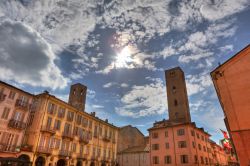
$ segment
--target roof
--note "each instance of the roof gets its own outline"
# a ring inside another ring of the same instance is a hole
[[[250,49],[250,44],[248,44],[248,45],[234,55],[223,63],[224,64],[221,64],[212,71],[211,74],[213,73],[220,68],[231,61],[235,58],[237,57],[237,55],[243,52],[248,49]]]
[[[0,83],[10,87],[17,90],[32,96],[33,96],[35,95],[28,92],[18,88],[14,86],[0,80]]]
[[[135,129],[144,137],[145,137],[143,133],[136,127],[134,127],[131,125],[128,125],[120,127],[120,130],[126,128],[131,128]]]
[[[169,120],[165,120],[164,118],[164,120],[157,122],[155,122],[153,127],[149,128],[148,131],[158,129],[170,127],[177,126],[186,125],[190,125],[201,131],[210,136],[212,136],[209,133],[204,130],[204,128],[201,128],[197,127],[195,122],[190,122],[192,123],[186,122],[182,123],[178,122],[173,122]]]
[[[48,93],[49,92],[45,92],[37,95],[35,96],[40,96],[47,95],[60,102],[63,103],[75,111],[78,112],[85,114],[90,117],[108,125],[115,128],[119,128],[118,127],[110,123],[106,122],[106,121],[99,118],[90,114],[90,113],[77,110],[76,108],[72,106],[68,103],[60,99],[55,96]]]
[[[138,146],[130,147],[120,152],[119,153],[119,154],[126,153],[149,153],[149,144],[146,145],[140,146]]]

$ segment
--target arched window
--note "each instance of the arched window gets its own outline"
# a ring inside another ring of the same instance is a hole
[[[178,104],[177,100],[175,98],[174,103],[174,105],[177,106]]]
[[[82,89],[80,95],[82,96],[83,95],[83,91]]]
[[[175,93],[176,93],[176,87],[174,85],[172,88],[172,92]]]
[[[73,92],[74,96],[76,94],[76,90],[74,88]]]

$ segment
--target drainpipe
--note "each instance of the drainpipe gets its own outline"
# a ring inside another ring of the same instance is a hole
[[[177,161],[176,156],[176,149],[175,144],[174,133],[173,126],[170,128],[172,128],[173,138],[174,147],[175,161],[175,165],[177,166],[177,162],[176,159]]]

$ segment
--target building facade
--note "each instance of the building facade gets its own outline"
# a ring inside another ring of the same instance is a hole
[[[0,156],[3,157],[16,157],[20,152],[22,144],[22,140],[24,136],[29,119],[30,112],[32,108],[31,106],[33,102],[33,95],[19,89],[13,86],[11,86],[3,82],[0,82]]]
[[[77,103],[71,95],[81,94],[86,95],[79,86],[79,84],[76,85],[80,91],[79,93],[75,88],[75,92],[71,93],[69,98],[73,104],[67,103],[51,95],[47,92],[33,96],[32,101],[32,108],[29,113],[29,120],[24,131],[23,137],[17,138],[21,145],[20,151],[14,155],[17,155],[14,157],[24,156],[35,165],[50,165],[52,166],[57,165],[61,166],[66,165],[79,166],[83,165],[100,166],[107,166],[115,165],[116,161],[118,128],[111,124],[106,120],[104,121],[95,116],[95,113],[89,114],[83,111],[84,107]],[[82,100],[86,97],[82,96]]]
[[[138,146],[131,147],[124,150],[118,153],[118,160],[119,166],[150,166],[149,158],[150,160],[149,153],[149,144],[146,145]]]
[[[200,165],[198,166],[207,165],[215,165],[213,158],[214,154],[212,150],[212,146],[209,140],[210,135],[202,128],[198,128],[195,123],[191,121],[186,86],[184,72],[178,67],[165,71],[167,91],[168,101],[168,106],[169,120],[164,120],[157,122],[155,122],[152,128],[148,129],[149,133],[150,153],[150,166],[162,166],[166,165],[171,166],[183,166],[181,165],[191,166]],[[221,161],[219,164],[224,165]]]
[[[216,91],[225,116],[225,122],[226,126],[234,145],[240,164],[241,165],[250,165],[250,112],[250,76],[250,45],[246,47],[238,53],[223,64],[210,73],[216,90]]]
[[[128,125],[129,126],[124,126],[119,128],[118,140],[117,151],[117,160],[119,165],[122,166],[145,166],[149,165],[149,150],[148,137],[145,137],[138,128]]]

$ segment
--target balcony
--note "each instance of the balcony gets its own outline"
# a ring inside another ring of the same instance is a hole
[[[74,137],[72,133],[70,132],[63,132],[62,136],[64,140],[65,139],[69,139],[72,140]]]
[[[32,152],[33,146],[32,145],[24,144],[26,145],[21,145],[21,151],[23,151]]]
[[[81,143],[88,144],[89,143],[89,139],[88,138],[83,136],[84,137],[79,137],[79,142]]]
[[[72,152],[71,152],[67,150],[60,150],[59,152],[59,156],[66,157],[71,157],[72,156]]]
[[[110,142],[111,138],[107,136],[105,136],[101,139],[103,139],[103,141],[108,142]]]
[[[78,159],[86,160],[88,156],[88,154],[79,153],[77,156]]]
[[[8,124],[8,127],[16,129],[22,130],[26,128],[26,123],[24,123],[24,122],[13,119],[11,119]]]
[[[47,146],[48,147],[40,146],[37,148],[37,152],[40,153],[45,154],[49,154],[49,156],[52,152],[52,148],[51,148]]]
[[[25,102],[21,100],[17,99],[15,105],[16,107],[23,110],[28,111],[29,107],[29,103],[27,102]]]
[[[57,131],[53,128],[49,126],[42,126],[41,131],[42,132],[46,132],[51,134],[55,134],[56,132]]]
[[[2,93],[0,93],[0,102],[4,101],[6,97],[6,95]]]
[[[4,144],[0,144],[0,152],[12,152],[13,153],[18,152],[18,150],[16,146],[17,145],[10,145]]]

